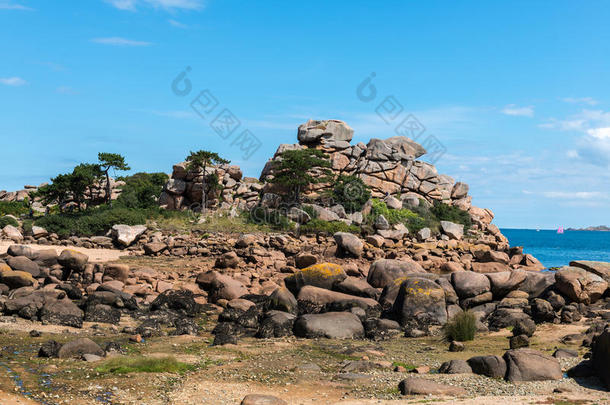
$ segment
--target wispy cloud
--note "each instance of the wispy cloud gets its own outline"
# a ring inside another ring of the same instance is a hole
[[[136,11],[139,6],[147,6],[160,9],[163,9],[167,11],[182,10],[199,10],[203,9],[205,5],[203,0],[105,0],[105,2],[120,10]]]
[[[69,95],[77,95],[79,94],[78,91],[77,91],[71,87],[67,86],[60,86],[56,88],[56,92],[60,94]]]
[[[529,106],[519,107],[513,104],[510,104],[502,109],[501,112],[506,115],[514,116],[518,116],[533,117],[534,115],[534,108],[533,106]]]
[[[23,79],[19,77],[10,77],[6,78],[0,78],[0,83],[4,85],[16,87],[22,86],[27,84],[27,82]]]
[[[171,25],[175,27],[183,29],[187,29],[188,27],[187,25],[180,22],[176,20],[172,19],[171,19],[169,20],[168,20]]]
[[[30,11],[34,10],[33,8],[14,2],[8,1],[0,1],[0,10],[17,10]]]
[[[105,38],[95,38],[91,40],[92,42],[106,45],[119,46],[125,46],[136,47],[149,46],[153,44],[151,42],[132,40],[120,37],[107,37]]]
[[[587,163],[604,167],[610,167],[610,113],[602,110],[596,110],[584,109],[579,113],[571,115],[564,119],[552,119],[545,123],[539,126],[543,128],[572,132],[578,132],[582,134],[576,141],[576,149],[568,151],[567,157]]]
[[[561,99],[563,101],[567,103],[578,104],[585,104],[593,106],[598,104],[598,101],[591,97],[582,97],[578,98],[570,97],[566,97]]]

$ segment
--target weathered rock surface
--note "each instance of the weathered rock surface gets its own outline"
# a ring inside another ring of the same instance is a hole
[[[311,338],[324,337],[332,339],[351,339],[364,337],[364,328],[359,318],[355,314],[344,312],[330,312],[321,314],[309,314],[299,317],[296,321],[294,327],[295,336]]]

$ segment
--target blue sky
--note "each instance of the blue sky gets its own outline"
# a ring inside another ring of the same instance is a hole
[[[388,125],[376,112],[377,106],[389,95],[401,104],[405,114],[412,114],[427,128],[424,137],[434,135],[447,151],[435,163],[440,172],[470,184],[474,204],[494,210],[499,227],[543,227],[610,224],[610,79],[610,8],[605,1],[420,1],[310,1],[306,2],[205,0],[92,0],[84,1],[0,0],[0,136],[3,152],[0,159],[0,189],[16,189],[25,184],[37,184],[84,161],[95,161],[98,151],[123,153],[135,171],[169,171],[193,149],[211,149],[240,165],[248,176],[256,177],[279,143],[295,143],[297,126],[308,119],[342,118],[355,129],[355,142],[394,136],[395,121]],[[210,125],[214,116],[198,117],[189,104],[204,89],[219,103],[215,113],[226,107],[241,123],[235,133],[223,140]],[[247,160],[234,140],[246,128],[262,145]],[[367,103],[356,97],[356,88],[373,72],[377,98]],[[192,92],[183,97],[172,93],[172,81],[188,66]]]

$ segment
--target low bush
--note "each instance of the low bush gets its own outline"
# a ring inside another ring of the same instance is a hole
[[[476,316],[470,311],[464,311],[451,318],[443,327],[443,333],[445,341],[459,341],[461,342],[473,340],[476,333]]]
[[[153,218],[162,214],[160,209],[134,209],[123,207],[111,207],[102,206],[75,213],[65,213],[49,215],[39,218],[35,220],[35,225],[43,227],[49,232],[56,233],[61,237],[65,237],[74,235],[79,236],[83,236],[104,235],[114,224],[122,224],[131,225],[146,224],[148,218]]]
[[[244,214],[248,222],[260,226],[266,226],[272,229],[288,231],[294,229],[294,223],[279,211],[258,206],[248,211]]]
[[[147,357],[138,356],[136,357],[116,357],[106,361],[95,369],[96,372],[104,374],[125,374],[137,372],[154,373],[182,373],[194,369],[194,366],[184,363],[178,361],[173,357],[151,358]]]
[[[21,215],[29,214],[30,210],[29,203],[26,199],[26,201],[17,202],[17,201],[10,202],[6,201],[0,201],[0,216],[11,215],[18,217]]]
[[[311,219],[308,223],[301,225],[299,229],[302,234],[315,234],[322,233],[331,235],[337,232],[341,232],[360,233],[360,227],[353,225],[348,225],[344,222],[340,221],[325,221],[318,219]]]
[[[2,216],[1,218],[0,216],[0,229],[1,229],[8,225],[11,225],[15,227],[19,227],[19,224],[14,218],[6,216]]]
[[[168,179],[167,173],[147,173],[141,172],[133,175],[119,178],[127,184],[121,187],[121,193],[116,202],[118,205],[130,208],[151,208],[157,206],[158,195],[160,195],[164,185]]]
[[[455,223],[464,225],[465,231],[472,225],[470,215],[468,212],[454,206],[451,206],[441,202],[435,202],[433,206],[430,208],[430,212],[440,221],[449,221]]]
[[[370,199],[371,195],[370,189],[368,187],[360,178],[353,176],[340,175],[336,180],[332,195],[334,202],[343,206],[347,213],[352,213],[361,210],[364,204]]]

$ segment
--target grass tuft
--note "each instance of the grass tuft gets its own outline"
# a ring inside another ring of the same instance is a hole
[[[150,358],[138,356],[136,357],[118,357],[110,359],[95,369],[96,372],[107,374],[125,374],[137,372],[154,373],[182,373],[193,369],[194,366],[177,361],[174,357]]]
[[[456,315],[447,322],[443,327],[444,340],[449,341],[458,341],[462,342],[466,341],[470,341],[474,339],[476,332],[476,316],[470,311],[465,311]]]

